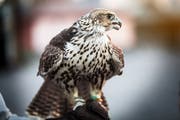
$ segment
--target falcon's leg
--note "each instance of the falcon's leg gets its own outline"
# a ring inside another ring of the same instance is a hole
[[[84,79],[80,79],[82,80],[78,80],[76,83],[77,88],[75,88],[74,96],[75,102],[75,104],[74,109],[78,107],[79,106],[80,106],[84,105],[86,101],[90,99],[90,82]]]
[[[98,101],[101,106],[106,110],[108,111],[109,110],[107,102],[104,95],[102,91],[102,88],[105,83],[105,80],[101,81],[103,82],[99,82],[101,83],[94,86],[92,86],[91,91],[91,99]]]
[[[74,105],[73,110],[74,110],[79,106],[83,106],[85,104],[85,100],[81,97],[80,97],[78,93],[78,89],[76,88],[74,88]]]

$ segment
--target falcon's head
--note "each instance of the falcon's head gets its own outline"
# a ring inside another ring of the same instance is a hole
[[[87,14],[81,17],[77,22],[79,26],[82,31],[88,31],[86,32],[94,31],[103,33],[104,32],[112,29],[119,30],[122,24],[120,20],[116,14],[116,13],[113,12],[109,10],[105,9],[95,9],[91,11]]]

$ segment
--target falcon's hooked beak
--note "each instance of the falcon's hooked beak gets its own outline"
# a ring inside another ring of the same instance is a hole
[[[113,29],[118,30],[120,29],[122,25],[121,20],[117,17],[115,17],[112,21],[112,23]]]

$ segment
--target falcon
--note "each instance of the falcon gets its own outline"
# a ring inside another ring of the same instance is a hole
[[[44,78],[44,82],[40,89],[32,101],[27,110],[28,114],[34,116],[38,116],[42,118],[54,118],[59,117],[67,112],[72,110],[76,106],[78,102],[85,103],[88,99],[92,99],[96,100],[108,111],[108,106],[102,91],[102,88],[107,80],[116,75],[122,75],[122,69],[124,66],[124,60],[122,50],[112,43],[111,39],[105,32],[114,29],[119,30],[121,26],[121,22],[116,13],[106,9],[95,9],[79,18],[73,25],[66,29],[62,31],[52,39],[45,49],[41,56],[40,61],[38,75]]]

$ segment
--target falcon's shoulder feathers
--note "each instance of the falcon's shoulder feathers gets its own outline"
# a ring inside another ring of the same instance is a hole
[[[76,29],[72,27],[68,28],[70,29],[65,29],[55,36],[46,47],[44,51],[41,56],[39,66],[39,70],[37,74],[38,75],[44,76],[46,75],[53,70],[57,70],[56,69],[61,63],[63,59],[64,51],[64,46],[66,42],[69,42],[76,32]]]

